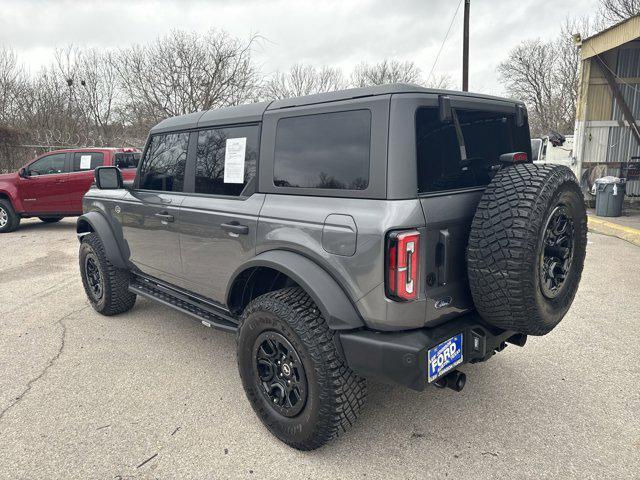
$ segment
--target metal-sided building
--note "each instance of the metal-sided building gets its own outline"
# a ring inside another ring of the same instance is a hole
[[[640,197],[640,15],[636,15],[581,41],[581,59],[574,147],[582,182],[591,185],[595,179],[607,175],[627,177],[627,195]]]

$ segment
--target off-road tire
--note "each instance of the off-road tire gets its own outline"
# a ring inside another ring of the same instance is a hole
[[[237,358],[240,375],[248,399],[257,415],[272,434],[291,447],[301,450],[312,450],[318,448],[347,430],[355,421],[365,403],[366,391],[366,381],[346,366],[334,341],[334,332],[330,330],[320,312],[308,295],[301,288],[293,287],[267,293],[253,300],[243,312],[237,336]],[[254,348],[257,340],[262,333],[268,331],[275,332],[285,337],[295,349],[303,364],[308,386],[306,402],[301,412],[292,418],[278,412],[270,402],[262,387],[254,366]]]
[[[15,211],[12,206],[11,202],[5,199],[0,199],[0,215],[3,211],[6,216],[6,223],[2,226],[0,226],[0,233],[6,233],[14,231],[19,227],[21,218]]]
[[[557,165],[522,164],[501,169],[487,187],[478,205],[472,224],[467,251],[469,283],[474,303],[481,316],[489,323],[499,328],[532,335],[543,335],[551,331],[566,314],[575,296],[582,273],[586,248],[587,220],[583,197],[578,182],[569,168]],[[552,214],[560,206],[573,224],[573,243],[572,256],[563,281],[554,299],[543,293],[543,283],[540,277],[541,265],[545,253],[544,238]]]
[[[88,298],[93,308],[102,315],[111,316],[126,312],[134,306],[136,299],[136,295],[128,290],[130,279],[130,274],[128,270],[117,268],[107,259],[102,241],[97,233],[91,233],[83,237],[80,245],[79,260],[80,269],[83,285]],[[87,256],[92,256],[99,272],[102,282],[102,294],[99,299],[93,296],[87,275]]]
[[[63,217],[59,216],[61,217],[39,217],[40,220],[45,223],[55,223],[61,221]]]

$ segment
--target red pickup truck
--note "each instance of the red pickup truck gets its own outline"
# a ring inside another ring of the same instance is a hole
[[[38,157],[15,173],[0,175],[0,233],[12,231],[18,228],[21,218],[38,217],[44,222],[53,223],[67,216],[82,215],[82,197],[90,188],[94,180],[94,169],[99,166],[118,166],[122,171],[124,180],[133,180],[141,154],[140,150],[131,148],[83,148],[79,149],[60,150],[49,152]]]

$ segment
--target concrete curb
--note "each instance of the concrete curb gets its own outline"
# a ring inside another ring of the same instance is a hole
[[[594,232],[616,237],[627,241],[635,245],[640,246],[640,230],[634,228],[621,225],[605,220],[591,216],[588,216],[588,229]]]

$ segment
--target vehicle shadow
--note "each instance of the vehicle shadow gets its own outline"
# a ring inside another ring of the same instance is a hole
[[[75,230],[76,222],[76,217],[67,217],[56,223],[46,223],[36,218],[23,219],[20,224],[19,228],[14,233],[35,231],[42,232],[51,232]]]
[[[440,449],[452,438],[466,438],[470,431],[480,438],[479,443],[492,443],[490,435],[499,436],[506,424],[494,421],[509,411],[514,421],[525,416],[528,409],[526,400],[540,394],[540,386],[535,379],[529,378],[519,356],[502,354],[481,365],[465,365],[460,369],[467,374],[469,383],[461,393],[430,387],[419,393],[400,386],[368,381],[367,404],[352,428],[322,449],[306,454],[320,458],[337,455],[348,445],[350,450],[376,463],[376,452],[393,437],[398,456],[405,449]],[[218,369],[234,373],[215,380],[226,384],[225,388],[237,395],[243,395],[241,385],[235,373],[236,342],[233,334],[206,329],[190,318],[145,299],[139,299],[133,311],[137,322],[142,326],[165,332],[170,329],[178,343],[173,353],[177,358],[201,356],[201,363],[214,362]],[[556,401],[552,395],[544,395],[542,401],[551,412]],[[203,343],[195,338],[207,337]],[[509,396],[501,395],[505,390],[510,392]],[[227,408],[238,408],[230,404]]]

